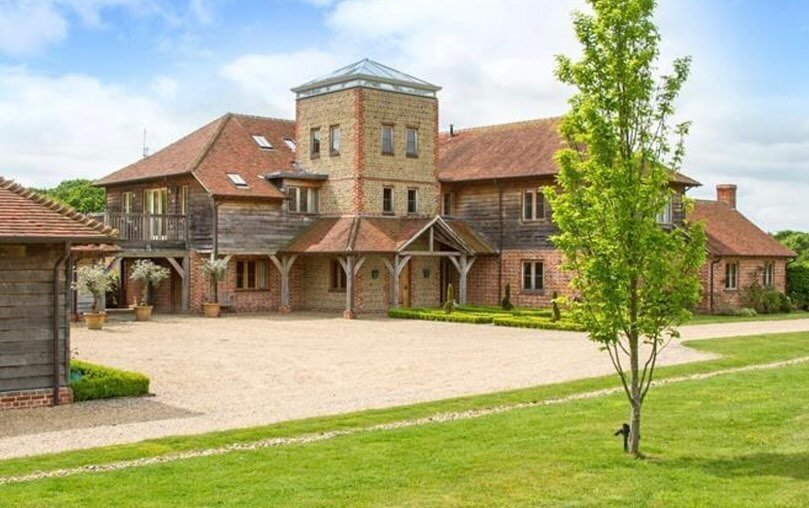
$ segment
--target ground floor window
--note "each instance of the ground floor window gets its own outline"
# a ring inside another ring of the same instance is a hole
[[[544,264],[540,261],[523,261],[522,266],[523,279],[522,284],[522,289],[529,291],[538,291],[544,289]]]
[[[764,287],[771,288],[774,286],[774,263],[769,262],[765,264],[764,271],[763,283]]]
[[[728,262],[725,266],[725,289],[732,290],[737,289],[738,285],[738,264],[735,262]]]
[[[236,288],[240,290],[260,290],[268,288],[268,261],[262,260],[236,260]]]
[[[335,259],[331,261],[330,268],[330,289],[333,291],[346,291],[347,279],[346,274],[339,260]]]

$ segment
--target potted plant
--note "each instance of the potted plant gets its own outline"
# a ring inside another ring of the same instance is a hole
[[[112,287],[112,279],[109,273],[99,263],[94,265],[82,266],[77,269],[77,280],[73,285],[73,289],[90,293],[93,298],[92,312],[87,312],[83,313],[84,320],[88,329],[95,330],[99,330],[103,328],[106,316],[101,304],[107,293]]]
[[[169,269],[157,265],[150,260],[138,260],[134,263],[130,278],[143,284],[143,288],[140,300],[135,303],[134,307],[136,320],[141,321],[146,321],[151,319],[152,311],[153,307],[150,303],[150,299],[151,289],[157,289],[162,281],[169,277],[170,272]]]
[[[227,261],[223,259],[216,259],[213,257],[203,261],[201,268],[202,276],[208,279],[209,283],[209,300],[202,304],[204,317],[219,317],[221,312],[221,307],[218,301],[217,283],[222,280],[227,270]]]

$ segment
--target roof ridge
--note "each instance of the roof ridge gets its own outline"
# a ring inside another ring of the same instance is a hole
[[[229,112],[228,114],[238,118],[249,118],[263,120],[269,120],[282,122],[295,124],[295,120],[287,119],[283,119],[283,118],[252,114],[238,113]]]
[[[0,189],[7,190],[44,207],[58,214],[75,221],[93,230],[108,236],[113,236],[117,234],[117,230],[98,221],[80,212],[68,205],[46,196],[13,181],[0,176]]]
[[[563,116],[549,116],[532,119],[496,124],[492,124],[479,126],[469,127],[461,129],[453,129],[453,133],[456,134],[473,131],[481,131],[504,130],[538,123],[549,122],[555,120],[560,120]],[[438,135],[450,135],[449,131],[441,131]]]
[[[215,143],[221,135],[226,125],[230,119],[234,117],[233,113],[229,112],[219,118],[220,123],[210,137],[199,154],[189,166],[188,170],[193,174],[195,171],[206,157]]]

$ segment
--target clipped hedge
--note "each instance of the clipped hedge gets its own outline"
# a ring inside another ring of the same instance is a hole
[[[139,396],[148,394],[150,379],[142,374],[93,364],[77,360],[71,360],[70,364],[71,376],[71,387],[73,391],[75,401],[80,401],[121,397]]]
[[[549,319],[526,317],[496,317],[492,323],[496,326],[501,326],[527,328],[568,331],[586,331],[583,327],[575,322],[562,320],[554,322]]]
[[[510,310],[503,309],[502,307],[481,305],[466,304],[464,305],[457,306],[456,310],[462,312],[466,312],[484,314],[488,314],[504,316],[523,316],[546,317],[551,317],[553,312],[549,309],[513,308]]]
[[[419,309],[407,309],[395,308],[388,310],[388,316],[392,318],[405,319],[412,319],[432,321],[452,322],[474,324],[489,324],[493,322],[494,317],[490,315],[460,312],[448,313],[442,311]]]

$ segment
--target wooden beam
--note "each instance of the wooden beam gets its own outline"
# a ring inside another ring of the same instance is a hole
[[[173,258],[169,257],[170,258],[166,258],[170,265],[175,269],[182,279],[186,279],[186,271],[180,265],[176,260],[177,259]]]
[[[399,253],[403,255],[413,256],[436,257],[459,257],[463,255],[461,252],[449,251],[403,251]]]
[[[190,293],[191,277],[183,277],[182,286],[182,308],[184,312],[190,312]],[[186,274],[190,274],[190,257],[184,255],[182,265],[183,269]]]
[[[355,273],[354,269],[355,265],[355,257],[352,255],[348,255],[341,262],[346,273],[346,308],[343,316],[348,319],[353,319],[355,316],[355,304],[354,285]]]
[[[354,275],[356,276],[364,263],[366,259],[365,256],[360,256],[357,261],[354,267]]]

